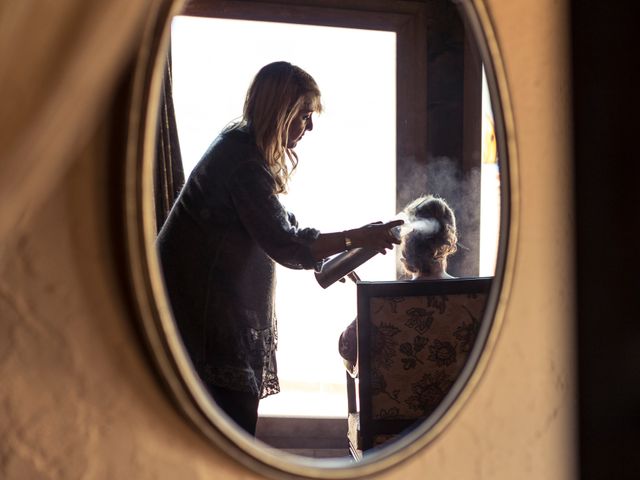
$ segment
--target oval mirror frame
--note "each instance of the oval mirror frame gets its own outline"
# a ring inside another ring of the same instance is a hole
[[[502,324],[512,281],[518,221],[517,163],[514,129],[505,73],[491,19],[483,0],[454,0],[470,27],[484,63],[494,116],[499,164],[502,178],[507,180],[501,187],[501,226],[495,275],[477,339],[466,364],[450,391],[439,406],[418,428],[355,464],[345,459],[314,459],[282,452],[250,437],[234,425],[209,397],[194,371],[177,331],[165,291],[159,263],[154,246],[156,232],[153,199],[153,170],[157,121],[165,55],[168,48],[171,19],[183,9],[186,0],[162,0],[150,13],[141,40],[130,90],[124,176],[124,244],[130,285],[137,309],[135,313],[152,359],[177,407],[200,432],[229,455],[259,473],[271,478],[298,478],[331,479],[356,478],[377,473],[394,466],[420,451],[435,440],[459,412],[477,385],[490,357]]]

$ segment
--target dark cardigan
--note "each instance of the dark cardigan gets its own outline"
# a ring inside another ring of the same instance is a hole
[[[213,142],[188,179],[159,234],[157,245],[169,298],[178,328],[194,366],[204,383],[239,391],[249,392],[260,398],[279,392],[275,354],[277,339],[277,331],[274,305],[275,261],[290,268],[310,269],[318,266],[312,257],[309,246],[320,233],[314,229],[299,229],[294,216],[285,210],[274,192],[275,183],[250,134],[239,128],[223,133]]]

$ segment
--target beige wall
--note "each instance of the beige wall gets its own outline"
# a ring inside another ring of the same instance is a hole
[[[123,262],[114,246],[114,196],[105,177],[122,160],[109,148],[114,117],[110,113],[116,82],[127,65],[142,21],[156,3],[142,0],[36,2],[0,1],[0,142],[3,146],[0,167],[0,419],[0,478],[13,479],[129,478],[134,479],[214,478],[218,479],[259,478],[210,445],[183,420],[159,386],[137,338],[133,318],[117,266]],[[565,2],[548,0],[490,0],[489,4],[504,58],[514,112],[518,153],[519,230],[511,294],[505,313],[504,324],[484,376],[457,418],[430,447],[380,478],[513,479],[566,479],[575,477],[574,457],[573,288],[571,273],[571,202]]]

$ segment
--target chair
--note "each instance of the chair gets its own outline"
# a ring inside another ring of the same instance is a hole
[[[361,459],[365,452],[392,440],[400,434],[428,417],[447,394],[463,367],[475,341],[483,315],[492,278],[385,282],[359,282],[357,288],[358,306],[357,329],[358,354],[356,375],[347,374],[348,414],[348,436],[351,455],[356,459]]]

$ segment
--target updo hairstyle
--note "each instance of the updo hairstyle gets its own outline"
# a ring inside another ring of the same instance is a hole
[[[457,252],[457,232],[455,216],[453,211],[443,199],[431,195],[427,195],[416,199],[406,206],[403,212],[405,219],[405,225],[408,231],[402,238],[401,251],[404,266],[407,271],[412,273],[427,274],[431,273],[433,265],[446,264],[447,257]],[[420,224],[427,222],[431,224],[437,223],[438,227],[435,232],[431,229],[418,228]]]

